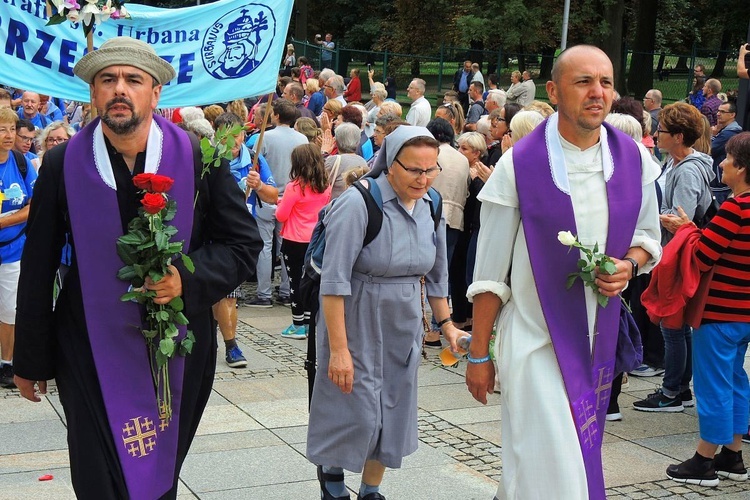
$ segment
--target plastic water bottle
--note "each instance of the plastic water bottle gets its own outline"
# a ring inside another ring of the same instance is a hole
[[[468,351],[472,338],[473,337],[470,335],[459,338],[457,341],[457,345],[460,351]]]

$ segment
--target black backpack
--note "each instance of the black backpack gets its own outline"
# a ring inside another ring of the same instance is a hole
[[[316,320],[319,309],[319,296],[322,264],[325,247],[325,226],[323,222],[325,217],[335,202],[335,199],[320,211],[305,257],[303,273],[298,288],[300,297],[306,311],[311,312],[308,327],[308,350],[305,365],[308,375],[309,401],[311,400],[316,370]],[[379,233],[383,223],[383,201],[379,186],[370,178],[366,188],[359,180],[351,186],[359,191],[365,202],[368,216],[368,220],[363,241],[363,247],[372,242]],[[431,215],[434,223],[434,231],[438,229],[442,215],[442,197],[434,188],[430,188],[428,192]]]

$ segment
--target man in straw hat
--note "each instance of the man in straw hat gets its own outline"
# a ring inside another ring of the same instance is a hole
[[[262,241],[225,162],[201,178],[201,155],[195,139],[154,113],[164,84],[175,76],[174,69],[142,41],[117,36],[83,57],[74,68],[75,74],[90,85],[92,103],[100,116],[66,143],[49,151],[45,156],[29,220],[26,250],[22,260],[17,309],[15,381],[25,399],[40,401],[35,391],[46,393],[46,381],[55,377],[67,422],[72,480],[77,498],[175,498],[179,472],[209,396],[214,375],[217,347],[210,307],[232,290],[253,270]],[[181,262],[175,262],[163,280],[145,285],[156,293],[155,303],[164,304],[181,296],[196,342],[190,355],[171,359],[172,420],[158,410],[145,342],[140,332],[141,311],[136,303],[119,301],[128,286],[115,275],[123,264],[115,250],[116,239],[127,231],[127,224],[136,216],[140,197],[131,176],[144,172],[165,175],[175,179],[169,196],[177,202],[177,215],[171,223],[179,230],[173,241],[184,241],[184,249],[195,263],[195,273],[188,272]],[[53,284],[66,234],[73,246],[72,265],[53,309]]]

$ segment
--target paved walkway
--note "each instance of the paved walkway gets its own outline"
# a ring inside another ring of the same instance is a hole
[[[290,323],[291,313],[287,307],[275,306],[271,309],[240,308],[239,342],[250,363],[247,369],[228,369],[224,363],[222,347],[213,392],[181,476],[179,499],[319,499],[315,468],[304,457],[307,417],[307,383],[303,365],[306,342],[283,339],[277,334]],[[475,402],[465,388],[463,370],[439,367],[434,349],[420,368],[419,410],[420,450],[404,460],[404,468],[386,473],[382,491],[390,499],[491,500],[502,471],[499,396],[492,396],[487,407]],[[632,411],[630,403],[651,393],[660,380],[631,378],[620,399],[624,421],[607,424],[604,441],[604,469],[610,500],[653,498],[686,499],[714,496],[729,500],[750,499],[750,481],[739,484],[725,479],[717,489],[686,486],[665,479],[665,466],[692,456],[697,438],[697,421],[694,408],[678,414],[653,414]],[[0,389],[0,499],[73,499],[65,437],[65,420],[53,385],[49,396],[38,405],[21,399],[17,391]],[[359,475],[347,474],[346,484],[355,493],[360,483]],[[41,482],[38,477],[52,473],[54,480]]]

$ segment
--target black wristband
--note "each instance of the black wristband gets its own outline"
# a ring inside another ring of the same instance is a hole
[[[449,317],[437,322],[437,327],[440,328],[447,323],[452,321],[451,317],[449,315]]]
[[[629,261],[632,265],[633,266],[632,271],[631,279],[635,278],[637,276],[639,268],[638,262],[634,259],[630,257],[625,257],[623,260]]]

